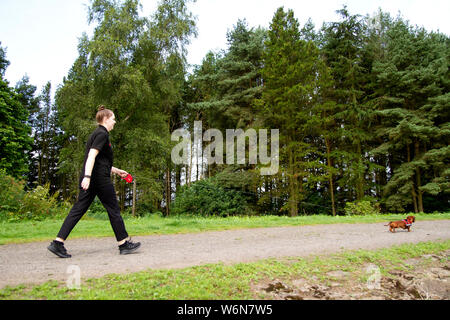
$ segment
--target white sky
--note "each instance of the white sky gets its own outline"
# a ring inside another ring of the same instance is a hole
[[[6,71],[6,78],[12,87],[27,73],[31,84],[36,85],[38,94],[47,81],[51,81],[53,92],[68,72],[78,55],[77,48],[79,37],[86,31],[89,35],[92,27],[87,25],[87,7],[90,0],[0,0],[0,45],[5,48],[10,65]],[[193,39],[188,49],[188,63],[193,64],[200,64],[206,53],[210,50],[226,49],[226,34],[236,23],[238,19],[246,18],[250,27],[268,27],[277,8],[283,6],[287,9],[293,9],[296,17],[302,26],[310,16],[318,29],[324,22],[337,21],[336,11],[346,3],[351,14],[372,14],[379,8],[395,17],[400,12],[403,18],[428,30],[440,31],[448,35],[450,34],[450,1],[446,0],[294,0],[199,0],[189,7],[197,18],[198,37]],[[143,15],[148,16],[155,11],[157,0],[141,0],[143,7]]]

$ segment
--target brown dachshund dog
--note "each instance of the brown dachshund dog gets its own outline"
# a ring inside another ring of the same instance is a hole
[[[406,219],[398,221],[390,222],[386,225],[384,226],[389,226],[389,231],[391,232],[395,232],[395,229],[398,228],[407,229],[409,233],[410,231],[411,224],[415,222],[415,216],[408,216]]]

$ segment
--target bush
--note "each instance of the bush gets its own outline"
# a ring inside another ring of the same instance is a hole
[[[361,201],[350,202],[346,203],[345,209],[345,213],[347,216],[358,215],[375,215],[380,213],[380,210],[378,205],[372,201],[368,200],[359,200]]]
[[[3,216],[10,212],[14,212],[18,211],[25,195],[24,189],[25,183],[23,180],[18,180],[6,174],[4,169],[0,171],[0,186],[1,190],[0,195],[0,216]]]
[[[191,186],[184,185],[180,190],[172,206],[172,213],[177,214],[191,214],[205,216],[227,216],[234,215],[249,214],[246,197],[241,192],[234,190],[224,189],[212,179],[204,179],[191,184]]]
[[[0,194],[0,219],[6,219],[10,221],[31,220],[39,220],[51,216],[55,216],[62,212],[66,211],[66,205],[62,207],[58,205],[57,200],[58,194],[49,195],[49,185],[42,186],[38,186],[34,189],[28,192],[24,191],[25,182],[14,178],[6,174],[5,171],[0,171],[0,187],[2,191]]]
[[[28,192],[26,192],[20,205],[18,212],[22,219],[39,219],[55,215],[57,206],[57,199],[58,193],[52,194],[54,195],[49,195],[49,183],[44,186],[38,186],[34,189]]]

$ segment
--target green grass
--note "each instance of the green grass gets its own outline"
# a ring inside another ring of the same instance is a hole
[[[280,279],[287,282],[291,279],[303,278],[308,279],[315,277],[322,282],[333,281],[332,277],[327,276],[327,272],[338,270],[349,272],[357,275],[368,262],[380,267],[383,275],[391,270],[408,267],[403,261],[412,258],[419,257],[425,254],[436,254],[450,249],[450,240],[440,242],[427,242],[415,244],[406,244],[394,247],[372,251],[365,250],[349,251],[332,255],[316,256],[278,260],[272,259],[251,263],[241,263],[233,265],[215,264],[172,270],[149,270],[141,272],[123,275],[113,274],[94,279],[82,280],[80,289],[68,289],[64,282],[50,281],[39,286],[25,285],[0,289],[0,299],[46,299],[50,300],[75,299],[89,300],[94,299],[111,299],[160,300],[164,299],[179,300],[193,300],[202,299],[206,300],[257,299],[272,299],[269,295],[263,292],[252,289],[259,283]],[[360,277],[360,281],[365,281],[364,277]]]
[[[322,215],[290,217],[285,216],[229,217],[225,218],[213,217],[183,216],[169,217],[165,218],[158,215],[151,215],[140,218],[126,217],[125,222],[128,233],[133,236],[170,234],[237,229],[242,228],[257,228],[322,224],[345,223],[375,223],[403,219],[408,214],[390,214],[388,215],[356,216],[338,216],[334,217]],[[0,244],[21,243],[54,239],[64,219],[48,219],[41,221],[0,222]],[[70,235],[70,239],[93,237],[114,237],[112,230],[105,212],[104,216],[86,217],[79,222]],[[425,220],[450,219],[450,212],[437,214],[415,214],[418,221]]]

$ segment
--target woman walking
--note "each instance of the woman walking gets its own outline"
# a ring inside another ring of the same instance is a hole
[[[96,120],[99,125],[95,131],[90,135],[86,145],[84,163],[79,182],[80,189],[78,199],[70,211],[63,224],[56,238],[48,247],[51,252],[62,258],[71,258],[64,246],[64,242],[67,238],[72,230],[88,209],[96,195],[99,198],[106,210],[118,244],[120,254],[128,254],[133,252],[140,247],[140,242],[136,243],[132,242],[125,228],[124,222],[120,214],[120,210],[113,184],[111,181],[111,173],[116,174],[123,178],[129,174],[125,171],[113,167],[113,152],[111,144],[109,140],[109,132],[113,129],[116,122],[114,112],[100,105],[96,116]]]

